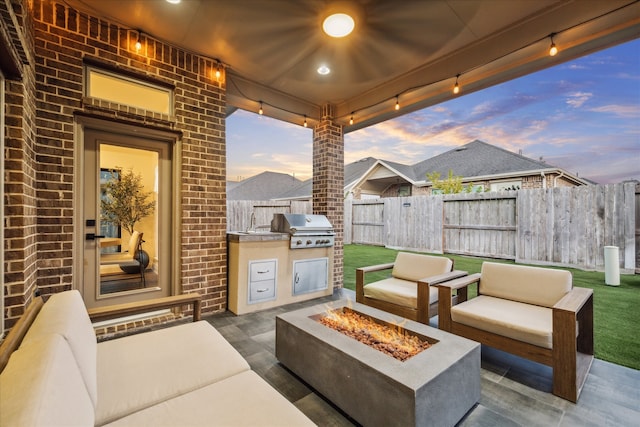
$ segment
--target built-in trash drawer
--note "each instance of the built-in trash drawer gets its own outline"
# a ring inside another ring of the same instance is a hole
[[[250,304],[267,301],[274,300],[276,299],[276,285],[277,259],[270,260],[250,261],[249,264],[248,302]]]

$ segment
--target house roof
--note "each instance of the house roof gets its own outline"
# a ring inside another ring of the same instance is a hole
[[[590,184],[594,182],[575,176],[557,167],[540,160],[536,160],[478,140],[476,140],[410,166],[384,160],[380,160],[364,175],[354,185],[361,185],[367,181],[372,191],[378,191],[383,187],[400,182],[398,178],[414,185],[421,186],[430,185],[426,174],[437,172],[444,178],[451,172],[456,176],[461,176],[466,181],[500,179],[540,173],[558,172],[578,184]],[[381,173],[380,169],[386,169],[387,173]]]
[[[554,172],[562,173],[568,178],[579,184],[592,184],[593,182],[573,175],[559,168],[540,160],[536,160],[478,140],[471,142],[415,164],[410,165],[369,157],[347,164],[344,168],[345,181],[345,192],[349,191],[355,186],[367,181],[373,182],[377,181],[383,186],[401,182],[406,182],[419,186],[428,185],[427,173],[438,172],[444,179],[451,170],[454,175],[463,177],[465,181],[485,180],[514,177],[525,175]],[[312,193],[312,180],[308,179],[282,192],[271,198],[285,200],[310,198]],[[385,173],[379,173],[382,168]]]
[[[540,161],[529,158],[479,140],[471,142],[415,164],[411,168],[414,181],[425,181],[427,173],[437,172],[443,177],[447,176],[450,169],[455,176],[461,176],[466,178],[481,177],[516,172],[547,169],[556,167]]]
[[[378,159],[371,157],[367,157],[345,165],[344,170],[344,175],[345,191],[349,191],[352,185],[356,183],[378,160]],[[308,179],[297,186],[279,195],[276,199],[290,200],[295,199],[307,199],[311,197],[313,183],[312,179]]]
[[[266,171],[239,182],[227,182],[227,200],[271,200],[288,191],[299,186],[301,181],[292,176],[287,174]]]

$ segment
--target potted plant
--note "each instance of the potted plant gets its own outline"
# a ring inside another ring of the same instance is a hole
[[[156,205],[155,200],[150,200],[153,193],[144,191],[144,187],[142,183],[142,176],[133,172],[130,168],[128,171],[122,171],[118,173],[112,173],[110,178],[105,183],[103,189],[104,194],[101,200],[101,221],[107,222],[118,225],[132,235],[136,225],[139,221],[153,213]],[[146,268],[149,263],[149,255],[144,251],[139,251],[142,253],[136,254],[136,259]],[[129,248],[129,251],[134,251],[138,248]],[[122,169],[116,166],[116,170],[120,171]]]

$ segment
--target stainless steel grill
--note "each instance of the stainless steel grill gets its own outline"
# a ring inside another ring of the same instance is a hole
[[[274,214],[271,224],[271,232],[289,233],[290,237],[290,249],[300,249],[326,247],[330,247],[334,246],[334,233],[332,225],[324,215],[296,214]]]

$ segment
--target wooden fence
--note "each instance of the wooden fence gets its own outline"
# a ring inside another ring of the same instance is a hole
[[[311,202],[305,201],[285,201],[281,202],[267,201],[259,201],[236,200],[227,202],[227,231],[247,231],[250,227],[269,228],[274,213],[299,213],[312,214],[312,206]],[[252,222],[252,213],[253,215],[253,225]]]
[[[621,272],[633,273],[640,260],[640,187],[631,182],[617,184],[525,190],[515,192],[406,197],[369,200],[346,200],[344,215],[344,244],[356,243],[435,253],[452,253],[513,260],[524,263],[573,267],[592,270],[604,270],[604,246],[618,246]],[[311,202],[228,201],[228,230],[246,230],[250,227],[251,211],[255,213],[255,226],[268,225],[275,212],[312,213]]]

